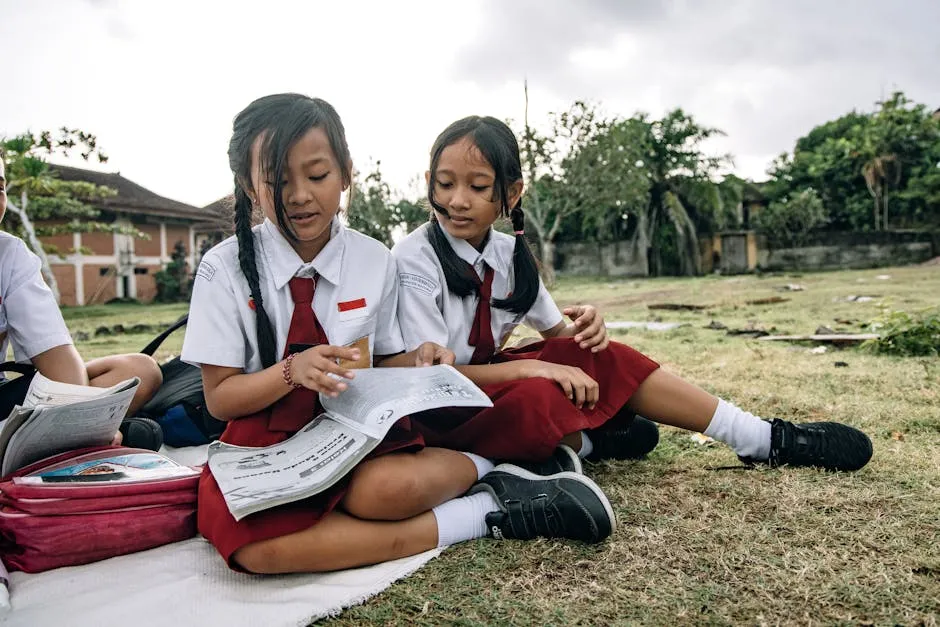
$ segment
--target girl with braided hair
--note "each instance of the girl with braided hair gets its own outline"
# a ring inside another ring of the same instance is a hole
[[[352,165],[342,123],[334,108],[325,101],[296,94],[278,94],[257,99],[236,116],[228,153],[235,184],[235,235],[207,252],[197,270],[182,358],[201,368],[207,406],[213,416],[229,422],[220,440],[240,446],[267,446],[287,440],[321,413],[318,394],[341,395],[358,368],[453,363],[453,353],[435,343],[419,342],[406,354],[397,320],[397,270],[391,254],[382,244],[342,225],[339,203],[352,184]],[[572,473],[542,478],[510,464],[494,470],[491,462],[473,454],[425,446],[422,437],[405,417],[395,424],[379,447],[337,485],[309,499],[258,512],[235,521],[208,466],[204,469],[199,488],[198,527],[232,568],[257,573],[327,571],[375,563],[490,534],[499,537],[562,537],[597,542],[611,534],[615,523],[608,500],[592,481]],[[265,222],[252,227],[252,214],[259,208]],[[528,504],[510,511],[505,503]]]
[[[656,362],[623,344],[609,340],[602,315],[591,305],[572,306],[560,311],[538,276],[536,263],[524,239],[523,184],[518,142],[507,125],[495,118],[474,116],[452,123],[435,140],[426,177],[432,219],[403,239],[393,249],[399,272],[399,317],[406,348],[430,340],[454,350],[459,370],[484,389],[495,404],[492,408],[431,410],[411,417],[429,445],[459,448],[490,458],[537,461],[543,470],[581,471],[580,459],[639,458],[655,446],[659,436],[655,422],[704,433],[730,445],[744,462],[820,467],[837,470],[856,470],[867,464],[873,452],[870,440],[861,431],[838,423],[826,422],[797,425],[784,420],[765,421],[661,369]],[[540,333],[544,341],[501,351],[515,327],[523,323]],[[513,237],[493,229],[500,216],[512,220]]]

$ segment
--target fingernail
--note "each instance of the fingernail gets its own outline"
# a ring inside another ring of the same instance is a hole
[[[353,355],[353,359],[359,359],[360,355],[360,354],[359,350],[354,350],[352,354]]]

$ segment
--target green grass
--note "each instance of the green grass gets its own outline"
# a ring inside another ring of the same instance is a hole
[[[874,439],[875,455],[868,467],[855,474],[823,473],[807,469],[721,470],[737,461],[726,447],[696,445],[686,433],[664,427],[661,444],[646,461],[597,464],[586,469],[608,494],[619,518],[619,530],[607,543],[592,547],[557,541],[512,542],[478,541],[459,545],[378,596],[324,623],[339,626],[367,623],[411,625],[572,624],[870,624],[937,625],[940,608],[940,359],[877,356],[850,347],[811,354],[811,344],[768,343],[703,327],[714,319],[736,329],[751,324],[781,333],[811,333],[820,325],[857,332],[885,306],[912,312],[940,304],[940,270],[935,266],[815,274],[642,280],[562,279],[554,294],[560,304],[589,303],[599,305],[608,320],[663,320],[689,323],[677,330],[614,332],[614,337],[657,359],[672,371],[758,414],[799,420],[837,420],[863,428]],[[66,310],[70,329],[89,331],[102,324],[173,321],[184,306],[121,306]],[[79,344],[85,357],[123,350],[137,350],[151,338],[118,336]],[[664,302],[709,305],[697,312],[649,310],[647,304]],[[777,304],[749,305],[745,302],[774,296],[791,299]],[[162,354],[178,353],[181,336],[170,340]],[[876,295],[873,302],[846,302],[848,295]],[[789,282],[805,286],[804,292],[776,291]]]

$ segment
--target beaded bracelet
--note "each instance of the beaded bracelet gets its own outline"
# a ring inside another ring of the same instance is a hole
[[[291,375],[291,365],[296,353],[290,353],[283,362],[282,371],[282,375],[283,379],[287,385],[295,389],[302,387],[300,384],[294,382]]]

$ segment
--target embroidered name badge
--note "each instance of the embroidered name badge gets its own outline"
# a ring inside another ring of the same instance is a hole
[[[196,272],[196,276],[204,278],[207,281],[211,281],[217,269],[206,261],[204,259],[199,265]]]
[[[409,273],[399,273],[400,286],[414,289],[429,295],[433,294],[437,287],[437,283],[423,276]]]
[[[365,298],[359,298],[353,300],[337,302],[337,307],[339,314],[339,321],[345,321],[365,317],[369,315],[369,309]]]

